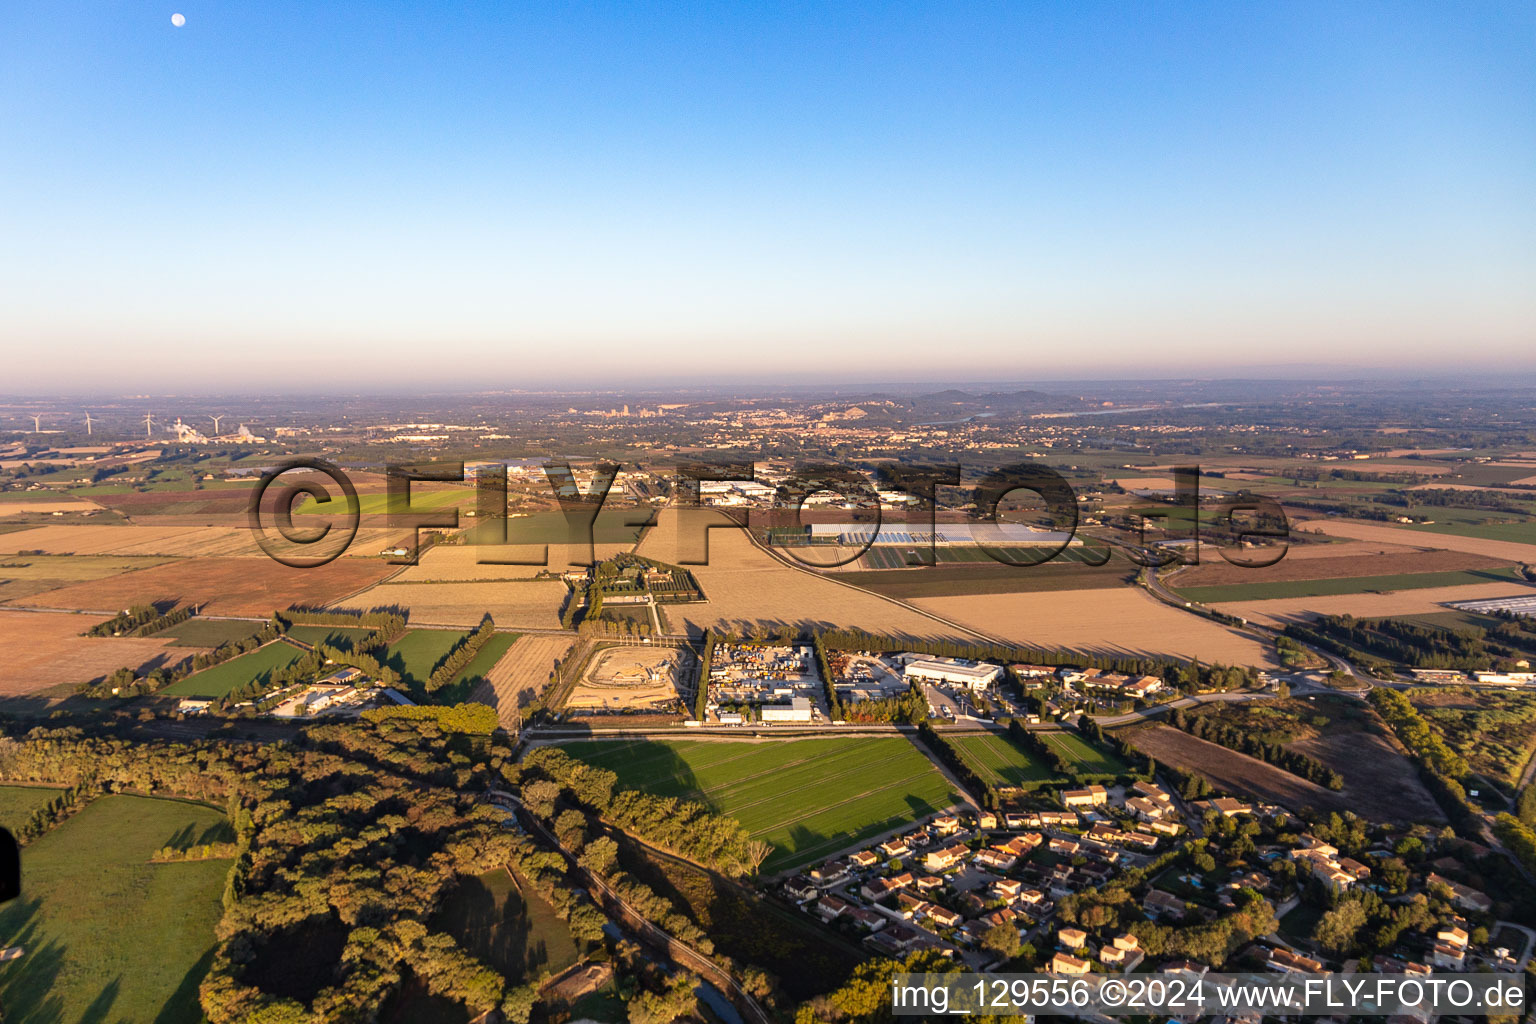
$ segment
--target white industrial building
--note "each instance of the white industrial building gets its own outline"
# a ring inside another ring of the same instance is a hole
[[[1000,679],[1003,671],[1000,666],[982,663],[973,663],[957,659],[941,658],[926,658],[907,663],[904,672],[904,679],[909,683],[938,683],[964,687],[979,692],[986,690]]]
[[[787,704],[766,704],[761,706],[761,717],[763,722],[810,722],[812,718],[812,703],[808,698],[795,697]]]

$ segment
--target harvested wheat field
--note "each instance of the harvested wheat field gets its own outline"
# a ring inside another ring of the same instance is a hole
[[[1210,606],[1220,611],[1258,623],[1281,628],[1290,623],[1303,621],[1321,615],[1352,615],[1358,618],[1422,615],[1444,612],[1446,602],[1472,600],[1532,594],[1535,590],[1512,581],[1507,583],[1494,583],[1410,589],[1386,593],[1366,593],[1222,603]]]
[[[313,569],[294,569],[265,558],[209,558],[183,559],[102,579],[65,586],[21,599],[28,606],[113,613],[134,604],[165,601],[197,606],[204,615],[263,616],[294,605],[327,604],[378,582],[394,569],[382,561],[343,558]]]
[[[1349,520],[1311,520],[1292,524],[1295,531],[1313,532],[1371,542],[1420,544],[1424,547],[1472,553],[1512,561],[1536,562],[1536,545],[1440,533],[1411,531],[1394,527]]]
[[[171,639],[88,638],[78,635],[103,620],[99,616],[13,611],[0,611],[0,696],[26,696],[60,684],[85,682],[99,679],[126,665],[145,673],[159,667],[167,668],[200,652],[202,648],[170,647]]]
[[[514,729],[518,720],[517,709],[531,703],[548,687],[550,674],[557,661],[568,656],[573,643],[571,637],[524,635],[519,637],[467,699],[473,702],[484,703],[496,709],[502,725]]]
[[[0,501],[0,517],[16,515],[84,512],[99,511],[101,506],[86,500],[67,499]]]
[[[662,606],[662,613],[670,627],[700,637],[708,628],[739,634],[759,625],[774,627],[789,625],[822,628],[855,627],[906,636],[967,638],[967,632],[937,621],[905,605],[836,582],[812,570],[801,570],[785,563],[755,546],[741,529],[724,528],[708,530],[708,565],[687,564],[706,596],[705,602]],[[658,513],[658,525],[648,530],[636,550],[640,555],[678,564],[698,555],[697,534],[687,534],[679,546],[679,510],[666,508]],[[724,514],[711,509],[689,514],[693,524],[730,522]]]
[[[568,592],[566,585],[559,581],[512,580],[499,582],[475,581],[452,583],[383,583],[336,603],[337,607],[363,609],[384,606],[407,608],[412,624],[474,626],[489,611],[499,628],[560,629],[560,610]]]
[[[257,545],[250,530],[235,526],[127,525],[47,525],[0,536],[0,554],[36,549],[48,554],[105,555],[153,555],[175,557],[214,557],[237,556],[267,557]],[[385,545],[403,534],[399,529],[360,529],[347,550],[348,555],[376,556]]]
[[[569,559],[586,557],[586,547],[558,544],[547,545],[547,562],[545,545],[465,545],[438,546],[423,552],[417,565],[409,567],[396,578],[400,582],[449,582],[530,579],[542,571],[561,572],[573,564]],[[594,544],[591,550],[598,561],[604,560],[629,549],[633,545],[613,544]],[[538,564],[483,564],[514,561]]]
[[[1337,557],[1286,557],[1274,565],[1261,568],[1247,568],[1230,564],[1220,558],[1181,570],[1164,581],[1174,588],[1381,576],[1412,573],[1501,568],[1510,565],[1509,560],[1453,550],[1420,550],[1391,545],[1340,544]],[[1326,551],[1329,546],[1322,546],[1312,551]]]
[[[912,605],[1015,643],[1110,655],[1149,655],[1198,658],[1204,661],[1265,667],[1277,665],[1270,647],[1205,619],[1163,604],[1137,587],[1124,588],[915,598]]]

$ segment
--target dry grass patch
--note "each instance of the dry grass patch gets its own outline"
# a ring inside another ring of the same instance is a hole
[[[484,581],[528,579],[545,570],[559,572],[574,564],[570,559],[586,557],[586,547],[560,544],[548,544],[547,560],[532,564],[493,564],[512,562],[532,562],[547,556],[543,545],[466,545],[436,546],[423,553],[417,565],[408,568],[396,578],[401,582],[464,581]],[[629,550],[632,545],[614,544],[594,544],[591,548],[596,559],[600,561]]]

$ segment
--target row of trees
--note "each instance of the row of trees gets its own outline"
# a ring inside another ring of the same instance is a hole
[[[94,637],[143,637],[186,621],[194,615],[192,607],[185,607],[162,614],[155,605],[133,605],[109,619],[92,627],[84,635]]]
[[[1316,759],[1300,752],[1288,749],[1281,743],[1268,742],[1262,737],[1233,724],[1222,722],[1218,716],[1202,713],[1188,714],[1182,709],[1175,709],[1169,719],[1171,725],[1199,739],[1206,740],[1264,761],[1307,780],[1335,791],[1343,789],[1343,776]]]
[[[552,816],[555,800],[562,794],[617,827],[638,836],[646,842],[735,878],[755,872],[771,851],[771,845],[751,838],[736,820],[711,813],[703,804],[629,790],[617,790],[617,774],[585,763],[554,747],[541,747],[527,752],[518,774],[529,809],[543,817]]]
[[[428,692],[436,692],[451,683],[458,674],[471,663],[495,632],[495,624],[491,615],[486,613],[479,624],[461,638],[433,669],[425,685]]]

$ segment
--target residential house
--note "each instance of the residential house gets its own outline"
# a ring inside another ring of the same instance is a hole
[[[1267,952],[1265,964],[1266,968],[1277,973],[1320,974],[1325,972],[1325,967],[1322,962],[1284,948],[1270,948]]]
[[[1090,965],[1088,961],[1066,953],[1058,952],[1052,958],[1045,969],[1047,973],[1062,975],[1085,975],[1090,973]]]
[[[1066,927],[1058,930],[1057,935],[1058,947],[1067,950],[1077,950],[1086,946],[1088,936],[1085,930],[1074,927]]]
[[[1108,790],[1101,785],[1093,785],[1082,789],[1063,790],[1060,795],[1063,806],[1069,809],[1101,806],[1107,804],[1108,798]]]
[[[958,843],[927,852],[924,862],[925,868],[931,872],[941,872],[954,867],[964,862],[969,852],[965,845]]]
[[[825,922],[829,923],[852,909],[852,904],[845,900],[835,895],[828,894],[820,898],[815,905],[815,913]]]
[[[1150,890],[1143,900],[1142,905],[1144,911],[1154,918],[1162,917],[1181,922],[1186,912],[1186,902],[1168,892],[1154,888]]]

